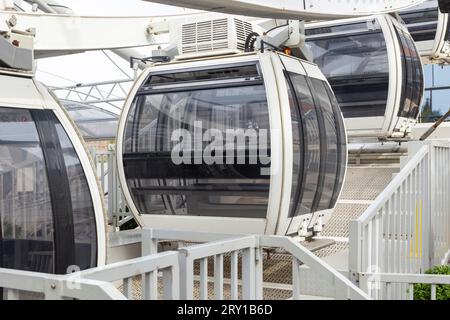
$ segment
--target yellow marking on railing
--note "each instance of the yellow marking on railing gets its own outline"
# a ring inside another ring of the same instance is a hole
[[[417,202],[416,203],[415,221],[415,229],[414,238],[415,236],[414,256],[417,257],[418,239],[418,224],[419,210]]]
[[[415,224],[414,231],[415,229],[414,235],[411,235],[410,246],[410,257],[422,258],[423,248],[423,206],[422,199],[420,199],[419,202],[416,202],[415,211],[415,221],[414,226]]]

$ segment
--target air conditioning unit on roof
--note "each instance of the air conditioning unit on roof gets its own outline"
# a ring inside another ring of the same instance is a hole
[[[199,18],[195,22],[183,23],[179,25],[178,51],[180,55],[176,58],[184,58],[231,53],[243,52],[247,36],[253,31],[253,27],[251,23],[235,17],[218,17],[212,20],[209,16],[209,19]]]

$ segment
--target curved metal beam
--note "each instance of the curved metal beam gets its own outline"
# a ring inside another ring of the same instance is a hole
[[[142,0],[152,2],[194,9],[241,15],[266,18],[283,19],[316,20],[329,20],[333,19],[394,12],[422,3],[427,0],[383,0],[379,1],[367,0],[354,0],[350,1],[334,0],[228,0]]]

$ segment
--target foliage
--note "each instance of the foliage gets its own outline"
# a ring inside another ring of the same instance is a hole
[[[132,230],[137,228],[138,226],[138,225],[134,219],[132,219],[128,221],[121,226],[120,225],[120,229],[121,231],[128,230]]]
[[[431,284],[414,284],[414,300],[431,300]],[[450,300],[450,285],[436,285],[436,300]],[[446,265],[438,265],[426,271],[425,274],[448,275],[450,275],[450,266]]]
[[[438,111],[433,111],[432,108],[429,97],[427,98],[420,115],[421,120],[422,118],[421,122],[434,122],[442,116],[442,114]]]

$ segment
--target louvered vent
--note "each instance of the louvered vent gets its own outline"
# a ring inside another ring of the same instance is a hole
[[[234,51],[243,51],[246,37],[252,30],[252,24],[235,18],[221,18],[219,19],[205,20],[181,25],[181,38],[179,41],[179,51],[181,55],[187,55],[189,56],[198,53],[210,53],[216,51],[222,52],[227,50]]]
[[[248,35],[249,34],[253,31],[251,23],[238,19],[235,18],[234,21],[236,30],[237,38],[237,48],[240,50],[244,51],[245,47],[245,42]]]

